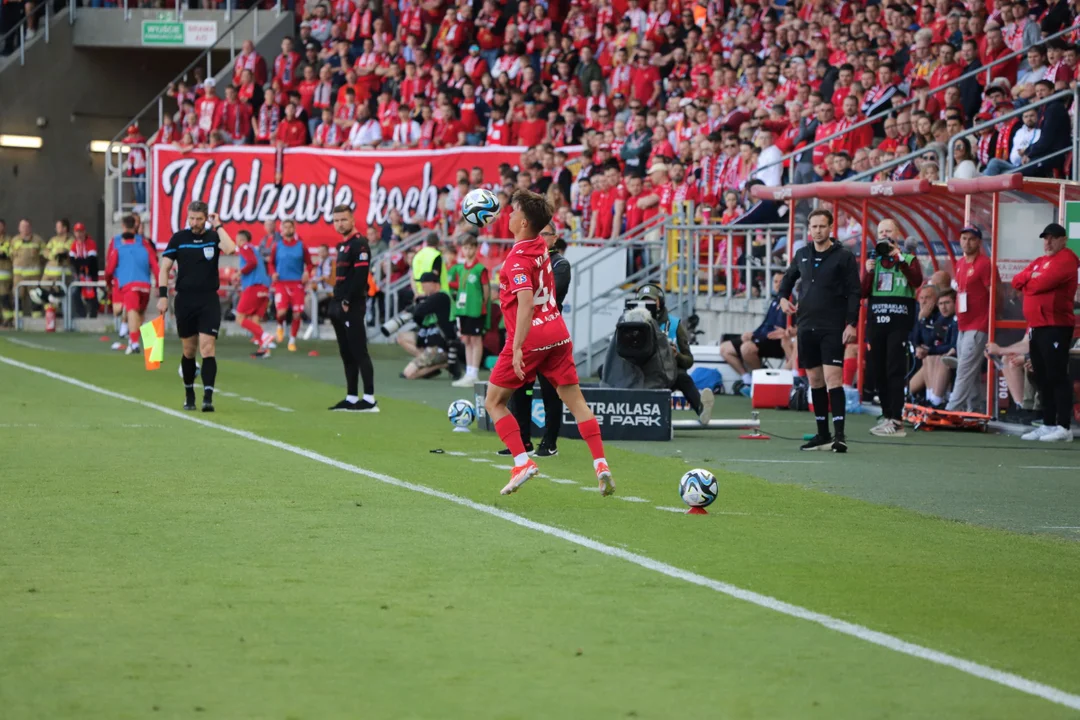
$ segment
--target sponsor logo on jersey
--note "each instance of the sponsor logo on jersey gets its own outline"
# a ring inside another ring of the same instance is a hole
[[[524,284],[528,282],[528,277],[525,273],[520,273],[513,276],[513,283],[516,285],[520,285]]]

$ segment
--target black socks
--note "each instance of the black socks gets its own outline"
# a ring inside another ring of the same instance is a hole
[[[203,358],[202,373],[202,378],[204,390],[204,402],[212,402],[214,388],[214,384],[216,379],[216,357]]]
[[[829,420],[829,391],[824,387],[819,388],[811,388],[811,396],[817,427],[817,434],[821,437],[830,437],[828,418]]]
[[[835,435],[840,436],[844,434],[846,406],[846,396],[843,387],[828,389],[828,394],[830,406],[832,412],[834,429]]]

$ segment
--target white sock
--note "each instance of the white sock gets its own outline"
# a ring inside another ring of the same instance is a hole
[[[375,403],[375,399],[374,395],[364,394],[363,396],[363,400],[370,403],[374,404]]]
[[[345,399],[346,399],[346,402],[352,403],[356,403],[359,401],[359,397],[356,395],[347,395]]]
[[[470,366],[466,366],[466,377],[474,377],[478,376],[478,367]]]
[[[742,376],[742,381],[746,384],[751,384],[752,382],[752,375],[749,373],[744,373]]]
[[[593,460],[594,466],[594,470],[598,468],[601,463],[606,464],[606,458],[601,457],[603,458],[598,458]]]
[[[927,400],[932,404],[940,404],[943,399],[938,396],[931,390],[927,388],[926,394]]]
[[[516,467],[520,467],[524,465],[529,461],[529,457],[527,452],[521,454],[514,457],[514,462]]]
[[[296,337],[292,335],[290,335],[289,338],[289,343],[291,344],[295,344],[296,340]]]
[[[128,326],[126,322],[122,322],[120,326],[119,333],[120,336],[123,337],[127,336],[129,332]]]

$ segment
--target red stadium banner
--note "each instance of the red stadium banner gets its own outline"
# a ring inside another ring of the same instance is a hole
[[[316,148],[286,149],[281,156],[282,183],[274,185],[279,152],[272,147],[250,146],[184,151],[172,146],[154,146],[152,169],[152,232],[159,246],[186,225],[186,207],[195,200],[206,201],[234,237],[238,230],[248,230],[257,242],[265,233],[263,221],[293,219],[297,224],[297,232],[308,246],[336,243],[337,237],[330,224],[333,206],[343,204],[353,205],[361,231],[371,224],[382,224],[393,207],[401,211],[406,221],[422,225],[436,217],[439,187],[454,185],[458,168],[482,167],[485,179],[494,186],[498,181],[500,163],[518,165],[523,147],[471,147],[443,150],[354,152]]]

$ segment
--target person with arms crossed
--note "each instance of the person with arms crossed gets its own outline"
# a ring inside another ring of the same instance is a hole
[[[456,297],[454,308],[466,354],[466,371],[463,377],[450,384],[455,387],[471,387],[477,380],[480,365],[483,355],[483,336],[487,329],[488,319],[487,309],[490,298],[490,275],[488,269],[477,259],[478,241],[475,236],[467,235],[462,244],[462,250],[465,260],[449,269],[449,287]]]
[[[955,282],[957,286],[957,323],[959,332],[955,360],[946,357],[943,364],[957,369],[952,392],[946,410],[982,413],[986,410],[986,393],[985,386],[980,387],[981,374],[986,364],[984,352],[988,339],[990,295],[992,275],[997,273],[990,260],[982,251],[982,232],[978,227],[969,226],[961,229],[960,244],[964,255],[955,264]]]
[[[259,246],[253,242],[251,234],[245,230],[240,230],[238,234],[239,253],[242,264],[240,270],[241,295],[235,311],[236,320],[241,327],[251,333],[253,341],[258,347],[253,356],[261,358],[269,357],[273,336],[262,328],[260,321],[265,315],[269,304],[269,293],[270,277],[266,268],[266,264],[259,250]]]
[[[125,351],[128,355],[140,352],[139,333],[149,301],[152,283],[159,274],[159,266],[156,249],[147,239],[136,236],[134,217],[128,215],[122,219],[123,231],[117,240],[110,244],[106,260],[105,283],[112,286],[114,278],[119,289],[119,301],[123,303],[130,334],[130,340]]]
[[[1069,355],[1075,329],[1074,299],[1077,290],[1080,261],[1075,253],[1067,247],[1067,231],[1058,223],[1050,223],[1039,236],[1043,239],[1044,253],[1013,278],[1012,286],[1023,294],[1023,313],[1031,331],[1030,355],[1035,381],[1042,399],[1043,425],[1021,437],[1025,440],[1039,440],[1045,442],[1072,442],[1071,418],[1073,399],[1072,381],[1068,374]]]
[[[174,310],[177,331],[182,343],[181,371],[185,390],[185,410],[195,410],[194,380],[196,375],[196,350],[203,359],[201,371],[204,392],[202,412],[214,412],[213,395],[216,378],[216,343],[221,321],[220,301],[218,295],[220,254],[230,255],[236,252],[236,245],[222,226],[216,213],[209,214],[207,203],[196,201],[188,205],[187,227],[174,234],[163,252],[158,279],[158,310],[163,316],[168,310],[168,281],[171,270],[176,266]]]
[[[904,388],[908,373],[907,344],[913,328],[916,315],[915,295],[923,280],[922,269],[914,255],[902,252],[898,244],[904,239],[899,226],[894,220],[887,218],[878,223],[877,258],[868,258],[861,284],[861,295],[868,298],[868,340],[871,349],[870,368],[879,397],[882,413],[880,422],[869,431],[878,437],[905,437],[906,433],[903,426]],[[936,405],[943,401],[930,396],[933,390],[928,390],[928,398]]]
[[[577,422],[580,435],[590,449],[601,495],[614,494],[615,484],[605,456],[598,422],[586,403],[580,388],[569,333],[557,307],[554,279],[547,246],[539,234],[551,220],[554,211],[544,197],[532,192],[518,189],[511,198],[510,229],[516,241],[507,258],[500,274],[500,302],[507,330],[507,340],[489,379],[485,407],[500,438],[513,455],[515,467],[510,471],[510,480],[500,494],[511,494],[538,472],[538,467],[525,451],[517,422],[507,407],[510,397],[519,386],[533,384],[537,374],[542,374],[552,383]]]
[[[380,411],[374,396],[373,366],[368,352],[365,320],[371,252],[367,241],[363,235],[356,232],[352,209],[345,204],[334,207],[332,216],[335,231],[343,238],[337,247],[333,296],[329,303],[329,314],[335,333],[346,377],[347,393],[345,399],[328,409],[335,411],[362,412],[376,413]],[[359,378],[363,379],[363,396],[359,397]]]
[[[289,331],[288,350],[293,353],[297,350],[296,337],[301,324],[311,263],[310,256],[302,241],[296,235],[295,221],[287,219],[281,222],[281,238],[277,239],[272,247],[269,263],[277,322],[277,339],[280,344],[284,339],[284,324],[287,314],[291,311],[292,317]]]
[[[840,453],[848,451],[844,432],[846,401],[842,383],[844,345],[856,341],[860,301],[860,284],[857,262],[853,254],[831,236],[833,217],[828,210],[816,209],[810,213],[808,220],[809,243],[798,250],[781,283],[779,291],[780,305],[785,314],[797,316],[797,349],[799,366],[807,371],[818,432],[801,450],[829,450]],[[796,283],[802,279],[798,306],[790,301]],[[831,406],[835,437],[830,436],[828,419]]]

